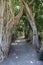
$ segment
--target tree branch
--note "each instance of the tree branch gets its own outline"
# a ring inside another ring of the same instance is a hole
[[[30,5],[35,1],[33,0],[28,4]]]
[[[18,18],[16,19],[20,19],[23,13],[23,10],[24,6],[21,0],[20,10],[19,12],[14,18],[14,19]]]

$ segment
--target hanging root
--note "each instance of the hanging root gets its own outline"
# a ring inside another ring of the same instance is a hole
[[[4,55],[1,47],[0,48],[0,61],[1,63],[4,59]]]

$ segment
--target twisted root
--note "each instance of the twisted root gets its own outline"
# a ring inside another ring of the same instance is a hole
[[[4,57],[3,52],[1,47],[0,50],[0,61],[1,63],[4,59]]]

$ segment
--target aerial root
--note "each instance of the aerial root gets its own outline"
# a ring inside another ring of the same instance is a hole
[[[4,58],[5,58],[1,49],[0,50],[0,62],[3,62]]]

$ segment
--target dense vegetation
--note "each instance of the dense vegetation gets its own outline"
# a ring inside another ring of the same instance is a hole
[[[36,21],[36,24],[38,31],[40,34],[41,39],[43,40],[43,0],[34,0],[30,7],[33,13],[33,15]],[[28,35],[29,31],[29,22],[28,24],[26,18],[25,13],[25,9],[24,12],[23,16],[20,21],[18,25],[17,26],[17,30],[19,31],[23,31],[24,29],[25,33],[27,32]],[[19,11],[20,7],[20,0],[11,0],[12,4],[12,8],[15,16],[16,15],[17,15]],[[30,0],[25,0],[28,4],[29,5]],[[24,26],[24,24],[25,24],[25,25]]]

